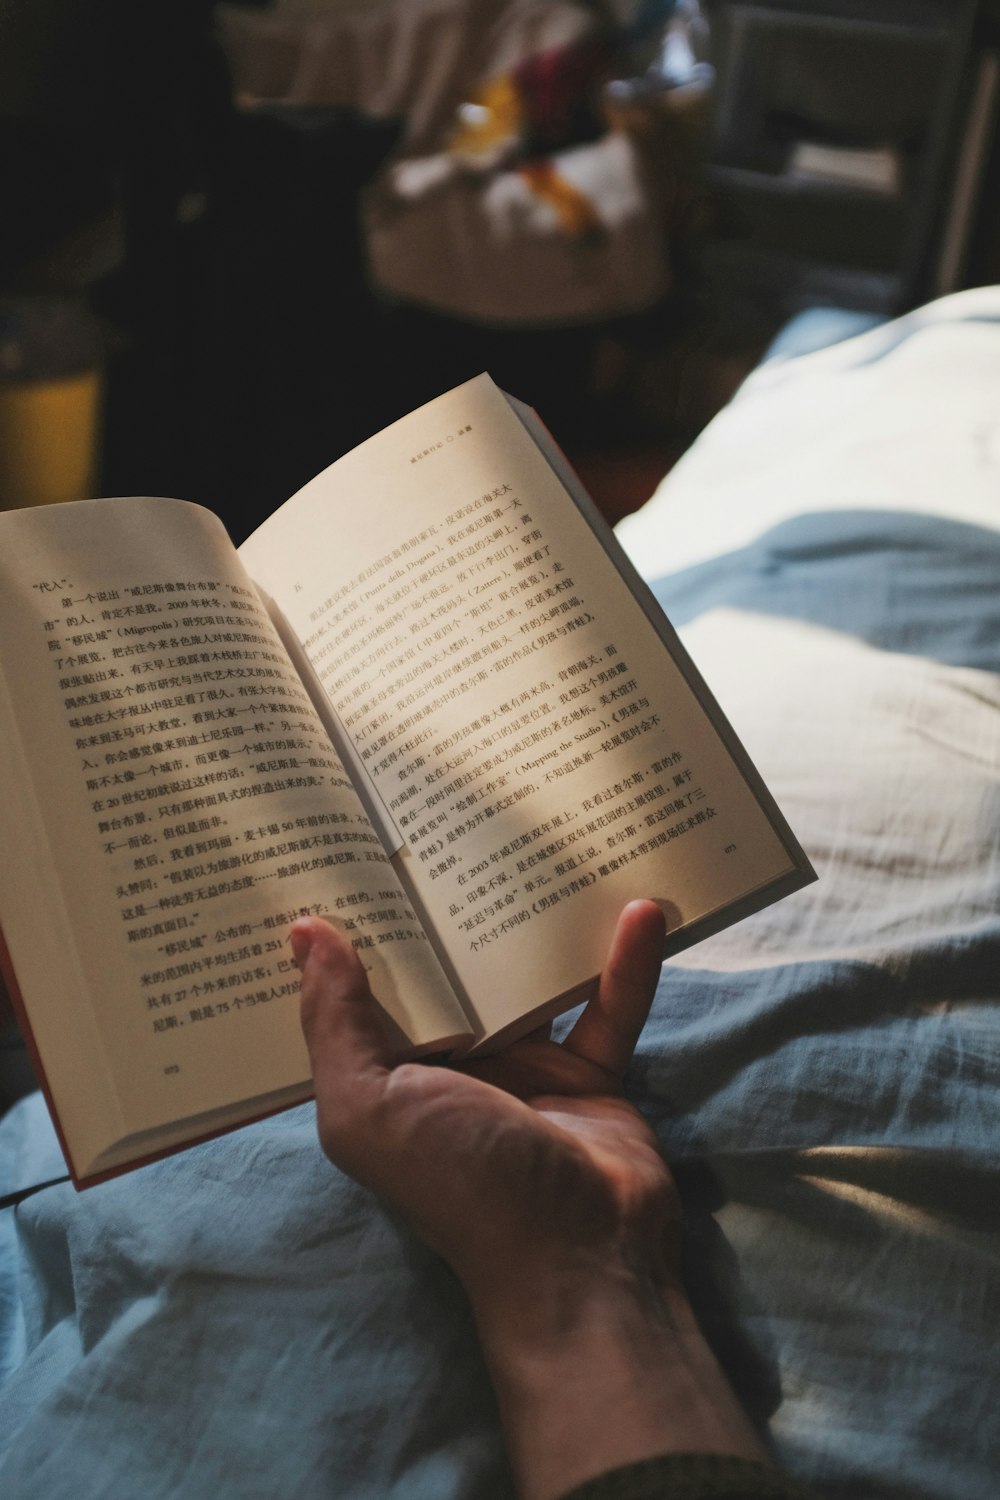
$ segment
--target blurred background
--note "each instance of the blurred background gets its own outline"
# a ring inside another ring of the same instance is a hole
[[[793,318],[797,349],[862,329],[941,293],[1000,280],[1000,6],[984,0],[447,0],[0,0],[0,506],[44,503],[94,494],[165,494],[202,502],[220,514],[237,542],[316,471],[405,411],[483,369],[539,410],[612,521],[640,505],[672,464]]]

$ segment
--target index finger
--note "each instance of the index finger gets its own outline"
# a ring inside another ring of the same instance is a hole
[[[620,1081],[624,1075],[649,1012],[661,969],[666,920],[659,907],[651,901],[631,901],[620,915],[596,993],[587,1005],[563,1044],[566,1049],[607,1071]]]

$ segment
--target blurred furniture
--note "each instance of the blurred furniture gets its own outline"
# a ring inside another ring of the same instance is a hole
[[[707,262],[710,279],[725,292],[736,287],[775,306],[781,316],[818,301],[891,314],[962,286],[987,163],[996,130],[1000,69],[996,5],[971,0],[706,0],[717,78],[713,147],[706,177],[728,229],[710,247]]]

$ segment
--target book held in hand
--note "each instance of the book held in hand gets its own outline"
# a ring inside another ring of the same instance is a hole
[[[310,1096],[287,928],[302,911],[327,916],[355,945],[400,1046],[410,1056],[494,1048],[585,998],[600,970],[620,908],[637,895],[659,900],[667,914],[669,954],[814,879],[809,863],[677,638],[535,415],[481,376],[402,419],[334,464],[284,505],[237,550],[210,512],[179,500],[104,499],[0,514],[0,914],[8,979],[75,1182],[82,1185]]]

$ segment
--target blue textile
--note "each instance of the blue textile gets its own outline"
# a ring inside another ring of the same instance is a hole
[[[794,317],[782,327],[764,352],[760,363],[766,363],[778,359],[792,358],[831,346],[881,325],[886,319],[880,315],[830,306],[817,306],[805,310]]]
[[[918,655],[961,666],[1000,673],[1000,532],[931,515],[861,509],[804,514],[783,522],[734,552],[727,552],[656,582],[653,591],[677,629],[709,609],[721,605],[810,622],[854,635],[881,649]]]
[[[687,1214],[687,1277],[698,1314],[737,1390],[783,1464],[845,1500],[964,1500],[993,1493],[1000,1454],[1000,1114],[996,1108],[1000,1029],[1000,688],[996,592],[998,533],[952,520],[860,509],[795,517],[745,545],[655,584],[818,871],[819,882],[668,963],[629,1081],[675,1167]],[[376,1201],[325,1163],[308,1105],[83,1193],[51,1188],[0,1218],[0,1491],[8,1500],[329,1500],[461,1500],[501,1494],[509,1481],[493,1401],[466,1305],[450,1274]],[[58,1149],[37,1094],[0,1122],[0,1192],[59,1170]]]

